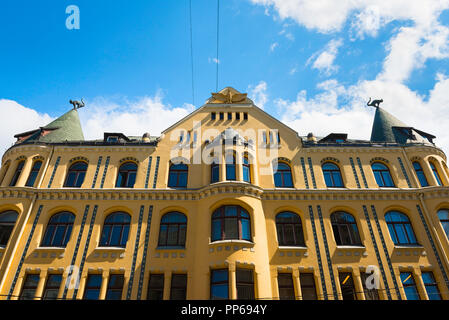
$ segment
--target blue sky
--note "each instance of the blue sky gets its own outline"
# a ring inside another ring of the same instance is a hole
[[[449,150],[449,133],[446,134],[449,84],[449,0],[338,0],[220,0],[219,89],[229,85],[248,93],[258,106],[288,124],[302,135],[312,132],[319,135],[335,132],[348,132],[351,138],[369,139],[374,110],[364,107],[369,97],[383,97],[386,109],[406,123],[437,136],[437,145]],[[54,1],[2,0],[0,6],[0,119],[0,148],[5,149],[14,141],[12,135],[43,125],[71,108],[67,100],[84,98],[88,107],[80,111],[86,138],[100,138],[104,131],[115,130],[138,136],[147,131],[155,135],[204,103],[216,87],[216,48],[217,0],[192,0],[194,89],[195,100],[193,105],[190,45],[189,0],[150,1],[146,0],[120,1],[86,0]],[[66,29],[66,7],[74,4],[80,8],[80,30]]]

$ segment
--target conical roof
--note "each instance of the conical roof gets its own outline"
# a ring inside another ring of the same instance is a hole
[[[15,136],[19,140],[15,143],[34,142],[40,142],[55,143],[69,141],[84,141],[84,137],[77,109],[72,109],[66,113],[47,125],[38,129],[20,134]]]
[[[401,127],[408,128],[408,126],[382,108],[377,106],[372,129],[371,137],[370,141],[375,142],[393,142],[391,143],[397,142],[396,136],[393,127]]]

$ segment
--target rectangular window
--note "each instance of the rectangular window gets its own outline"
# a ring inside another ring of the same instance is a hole
[[[420,300],[420,299],[416,286],[412,273],[408,272],[401,272],[400,275],[401,282],[404,289],[407,300]]]
[[[62,280],[62,275],[58,274],[50,274],[48,277],[44,290],[42,297],[43,300],[56,300],[58,296],[59,290]]]
[[[342,294],[343,301],[344,300],[357,300],[357,298],[353,281],[352,274],[350,273],[341,273],[339,274],[339,278]]]
[[[278,276],[279,297],[280,300],[295,300],[295,293],[293,281],[292,274],[288,273],[279,273]]]
[[[187,280],[187,275],[185,274],[172,274],[171,282],[170,299],[171,300],[186,300]]]
[[[263,144],[267,144],[267,135],[265,131],[264,132],[263,130],[262,135]]]
[[[280,134],[281,133],[277,132],[277,143],[280,144],[281,142],[280,138]]]
[[[440,300],[442,299],[439,291],[437,283],[432,272],[422,272],[422,279],[424,283],[429,300]]]
[[[374,288],[368,289],[368,284],[371,288],[371,285],[375,285],[372,282],[371,278],[368,278],[373,275],[370,273],[361,273],[361,276],[362,284],[366,300],[380,300],[377,288]]]
[[[162,300],[163,298],[164,284],[164,275],[162,274],[151,274],[150,276],[148,289],[147,300]]]
[[[218,269],[216,270],[211,270],[210,298],[212,300],[225,300],[229,299],[229,286],[228,273],[228,269]]]
[[[100,274],[90,274],[87,279],[86,286],[84,294],[84,299],[87,300],[98,300],[99,298],[102,281],[102,275]]]
[[[123,290],[124,280],[124,275],[122,274],[112,274],[111,276],[110,274],[106,295],[106,300],[121,300]]]
[[[269,140],[270,144],[273,144],[274,142],[274,138],[273,133],[270,129],[269,134]]]
[[[232,112],[228,112],[228,120],[232,120]]]
[[[300,283],[302,296],[302,300],[317,300],[317,296],[315,282],[314,275],[311,273],[301,273],[300,276]]]
[[[248,120],[248,113],[244,112],[246,113],[243,113],[243,118],[244,120]]]
[[[237,269],[236,272],[236,279],[237,295],[237,299],[242,300],[254,300],[255,298],[254,289],[254,285],[253,270],[249,269]]]
[[[238,112],[235,113],[236,120],[240,120],[240,113]]]
[[[222,112],[219,113],[220,120],[224,120],[224,113]]]
[[[21,300],[33,300],[35,297],[37,287],[39,282],[40,276],[39,274],[27,274],[22,288],[22,291],[19,298]]]
[[[211,115],[211,120],[216,120],[216,112],[212,112]]]

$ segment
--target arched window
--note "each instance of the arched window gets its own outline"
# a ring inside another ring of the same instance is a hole
[[[16,186],[16,185],[21,174],[22,173],[25,162],[25,160],[21,160],[18,164],[15,172],[12,178],[9,186]]]
[[[420,183],[421,187],[426,187],[428,186],[428,182],[425,175],[423,170],[419,162],[417,161],[416,161],[412,163],[417,176]]]
[[[116,212],[107,216],[104,222],[102,234],[101,235],[100,246],[107,247],[125,247],[128,239],[131,217],[127,213],[121,212]]]
[[[390,235],[395,245],[418,245],[417,240],[413,231],[413,229],[409,219],[406,215],[396,211],[389,211],[385,216],[385,220],[386,220]]]
[[[33,165],[26,183],[27,188],[28,187],[33,187],[42,165],[42,161],[35,161]]]
[[[434,175],[438,185],[441,186],[443,185],[439,174],[437,169],[436,168],[434,163],[433,162],[429,162],[431,169]]]
[[[236,159],[234,154],[232,153],[230,153],[226,155],[226,179],[227,180],[236,180]]]
[[[88,165],[86,162],[80,161],[71,165],[68,171],[66,180],[64,186],[65,187],[81,188],[82,184],[83,184],[87,169]]]
[[[327,162],[322,165],[322,169],[325,181],[327,187],[344,187],[344,186],[341,174],[339,167],[335,164],[331,162]]]
[[[6,211],[1,213],[0,216],[0,247],[6,247],[7,244],[14,227],[16,221],[18,216],[17,212],[10,210],[12,211]]]
[[[220,172],[220,168],[218,162],[219,161],[214,160],[211,165],[211,183],[215,183],[219,181]]]
[[[293,187],[292,175],[290,166],[287,164],[283,162],[278,162],[277,165],[277,169],[274,174],[274,178],[275,186],[278,187]]]
[[[212,241],[236,239],[242,240],[246,240],[251,241],[251,237],[250,216],[246,210],[239,206],[227,205],[228,206],[223,206],[216,210],[214,212],[212,216]]]
[[[181,213],[177,212],[171,212],[164,215],[161,220],[160,227],[158,246],[169,246],[184,247],[186,239],[187,219],[185,215]]]
[[[371,165],[375,179],[379,187],[395,187],[394,183],[389,170],[387,166],[382,163],[378,162],[375,162]]]
[[[279,246],[305,246],[304,238],[303,229],[300,216],[294,213],[290,212],[283,212],[276,215],[276,226]]]
[[[72,213],[68,212],[62,212],[52,216],[48,223],[42,242],[42,246],[47,247],[66,247],[71,235],[72,230],[75,217]]]
[[[136,180],[137,170],[137,164],[133,162],[125,162],[120,166],[117,177],[116,183],[116,187],[119,188],[133,188]]]
[[[179,164],[173,164],[170,166],[169,173],[168,187],[179,188],[186,188],[187,186],[188,174],[188,166],[185,164],[181,163]]]
[[[243,177],[243,181],[251,183],[251,165],[249,161],[249,158],[247,154],[246,153],[243,157],[242,161]]]
[[[444,230],[448,239],[449,239],[449,210],[447,209],[440,209],[438,212],[438,216]]]
[[[337,245],[362,245],[356,222],[354,218],[351,214],[344,212],[338,211],[340,212],[334,212],[331,216],[331,221],[334,235]]]

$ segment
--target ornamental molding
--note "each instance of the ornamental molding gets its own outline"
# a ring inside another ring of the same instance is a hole
[[[340,164],[340,160],[336,159],[338,158],[330,157],[325,157],[327,158],[323,158],[320,163],[321,163],[321,165],[325,163],[326,162],[333,162],[339,164]]]
[[[89,163],[89,159],[85,157],[79,156],[77,157],[73,158],[69,161],[69,165],[70,164],[80,161],[84,161],[83,162]]]
[[[387,164],[389,164],[389,160],[382,157],[375,157],[371,159],[370,162],[371,166],[374,162],[379,162],[377,161],[383,162]]]
[[[227,196],[236,197],[247,196],[263,201],[379,201],[399,201],[404,200],[419,201],[419,194],[423,193],[424,199],[437,199],[446,200],[449,196],[449,187],[435,187],[389,190],[367,189],[331,190],[307,189],[277,190],[273,189],[265,190],[252,185],[237,183],[221,183],[221,184],[194,190],[150,189],[131,189],[127,190],[105,189],[38,189],[22,187],[0,187],[0,199],[31,199],[36,196],[38,200],[79,201],[77,200],[92,201],[194,201],[217,196]]]

